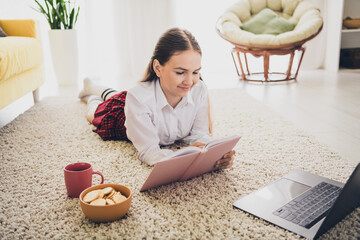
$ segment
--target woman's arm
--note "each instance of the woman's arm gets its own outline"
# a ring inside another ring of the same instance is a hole
[[[128,92],[126,100],[125,111],[126,119],[125,124],[127,136],[131,141],[139,152],[138,156],[140,160],[149,165],[153,165],[165,157],[173,153],[173,151],[168,149],[161,149],[159,145],[160,141],[156,128],[153,123],[151,119],[151,111],[143,104],[138,101],[135,96]]]

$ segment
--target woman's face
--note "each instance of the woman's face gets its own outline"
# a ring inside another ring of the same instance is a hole
[[[199,72],[201,68],[201,55],[197,51],[191,50],[187,50],[185,51],[176,53],[163,65],[160,64],[158,60],[154,59],[153,67],[157,75],[160,79],[160,85],[166,97],[169,104],[174,108],[180,101],[190,90],[199,80],[200,76]]]

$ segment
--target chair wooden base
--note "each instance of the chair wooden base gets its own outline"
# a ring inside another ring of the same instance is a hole
[[[305,49],[303,46],[305,43],[318,35],[322,29],[323,25],[319,28],[317,32],[306,38],[298,41],[282,45],[252,45],[234,42],[224,35],[221,23],[224,21],[221,16],[216,23],[216,30],[219,35],[225,40],[232,44],[234,47],[231,53],[236,69],[238,75],[240,79],[247,81],[264,82],[273,82],[290,81],[294,80],[296,81],[299,69],[304,55]],[[281,73],[275,72],[269,72],[270,56],[274,55],[290,55],[290,60],[286,72]],[[264,61],[264,72],[256,72],[250,73],[247,58],[247,54],[250,54],[256,57],[262,57]],[[295,53],[297,51],[301,52],[300,59],[295,71],[296,72],[292,72]],[[243,55],[244,60],[242,63],[240,55]],[[245,74],[244,68],[247,72]]]
[[[288,48],[282,49],[246,48],[237,46],[233,48],[231,53],[235,66],[239,78],[245,81],[262,82],[274,82],[289,81],[296,80],[298,73],[303,57],[305,51],[305,47],[301,46],[296,46]],[[270,60],[270,56],[274,55],[290,55],[290,57],[286,72],[269,72]],[[248,67],[247,54],[250,54],[256,57],[262,57],[264,61],[264,72],[250,72]],[[300,51],[300,60],[296,68],[295,72],[292,71],[294,60],[295,52]],[[243,55],[242,58],[245,60],[241,60],[241,55]]]

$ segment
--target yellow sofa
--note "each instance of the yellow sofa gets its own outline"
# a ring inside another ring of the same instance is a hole
[[[32,91],[35,104],[38,100],[39,92],[39,87],[44,82],[43,63],[43,54],[38,25],[36,21],[31,19],[19,19],[17,20],[0,20],[0,26],[8,36],[4,37],[0,37],[0,109],[4,108],[4,107],[28,93]]]

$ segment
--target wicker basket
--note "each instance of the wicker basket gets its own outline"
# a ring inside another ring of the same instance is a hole
[[[341,49],[340,54],[340,67],[345,68],[357,69],[359,68],[360,70],[360,48],[351,48],[349,49]]]
[[[360,18],[354,19],[353,19],[349,17],[348,17],[343,20],[343,26],[349,29],[353,29],[360,28]]]

